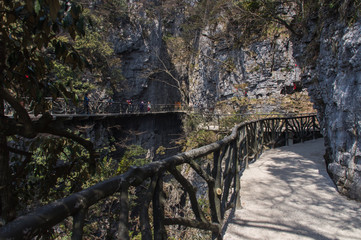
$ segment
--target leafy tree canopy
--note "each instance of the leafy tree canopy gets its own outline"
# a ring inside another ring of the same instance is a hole
[[[84,35],[84,18],[81,14],[81,7],[73,3],[67,1],[49,0],[42,0],[10,1],[6,0],[1,3],[1,12],[2,18],[0,34],[0,39],[2,47],[1,51],[0,70],[2,85],[2,94],[5,100],[15,109],[20,112],[20,106],[14,102],[26,97],[28,102],[33,101],[30,110],[35,110],[35,114],[44,112],[46,105],[44,102],[44,96],[52,96],[55,98],[63,95],[72,97],[60,81],[49,77],[50,72],[53,67],[52,60],[57,59],[70,66],[74,69],[78,67],[84,67],[85,61],[78,53],[69,42],[63,40],[69,37],[74,40],[77,34]]]
[[[72,69],[83,69],[86,64],[85,58],[74,48],[73,43],[77,36],[84,36],[86,23],[85,18],[82,14],[82,6],[67,0],[5,0],[0,2],[0,46],[0,140],[0,195],[1,217],[7,221],[12,219],[15,214],[13,205],[17,203],[12,196],[12,187],[15,182],[15,178],[22,175],[21,171],[25,169],[29,163],[32,154],[23,149],[14,148],[11,144],[15,145],[17,137],[22,137],[32,139],[43,133],[65,138],[81,145],[89,153],[81,158],[86,161],[94,168],[95,162],[95,151],[91,142],[52,123],[52,117],[46,112],[49,107],[45,97],[63,97],[76,101],[74,93],[65,85],[63,80],[53,76],[57,62]],[[60,137],[58,143],[44,144],[44,157],[48,147],[52,159],[56,159],[53,155],[60,154],[67,145]],[[21,156],[25,156],[25,160],[16,162],[17,169],[10,169],[10,162],[9,151]],[[4,103],[14,108],[15,113],[13,118],[4,115]],[[36,115],[42,114],[40,118],[34,120],[29,114],[30,110]],[[50,164],[57,165],[56,161],[52,160]]]

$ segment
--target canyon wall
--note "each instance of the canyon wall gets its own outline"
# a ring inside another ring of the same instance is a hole
[[[121,67],[124,78],[124,89],[118,91],[114,98],[123,101],[130,98],[136,101],[149,100],[155,104],[173,104],[179,101],[192,107],[216,109],[219,102],[227,101],[233,98],[242,99],[244,105],[253,106],[244,113],[289,113],[290,109],[286,106],[289,100],[285,95],[281,93],[283,89],[291,89],[287,92],[293,92],[295,83],[302,94],[290,101],[308,103],[307,94],[300,83],[300,69],[293,57],[293,44],[286,29],[278,26],[263,39],[253,39],[249,44],[238,44],[234,31],[229,29],[230,22],[227,18],[207,24],[192,33],[192,38],[185,37],[181,29],[188,27],[185,14],[185,9],[181,7],[175,9],[167,15],[153,5],[146,10],[146,6],[137,1],[129,3],[129,18],[119,22],[119,27],[109,37],[113,44],[116,53],[122,61]],[[227,113],[239,111],[239,106],[230,109]],[[313,111],[310,103],[305,111]]]
[[[256,108],[255,112],[267,114],[272,112],[276,113],[287,112],[282,109],[281,104],[284,96],[281,92],[283,88],[293,88],[293,84],[300,82],[299,74],[301,72],[293,57],[293,45],[289,38],[278,34],[273,35],[268,39],[254,42],[247,46],[238,46],[226,41],[212,40],[215,35],[219,35],[221,30],[223,36],[227,36],[227,28],[218,25],[215,32],[206,29],[202,33],[199,39],[198,48],[199,54],[193,58],[194,69],[189,73],[189,92],[191,105],[199,105],[203,107],[213,107],[220,101],[226,101],[234,97],[241,99],[243,98],[251,101],[255,105],[251,108]]]
[[[247,106],[242,113],[279,113],[283,114],[313,111],[305,95],[309,94],[318,114],[327,148],[326,158],[328,170],[339,191],[354,199],[361,199],[360,121],[361,59],[361,23],[351,1],[344,0],[335,4],[324,1],[315,2],[314,12],[308,16],[306,21],[298,25],[296,31],[301,34],[290,37],[288,29],[279,26],[262,38],[254,39],[246,44],[239,44],[237,32],[229,29],[230,19],[220,13],[218,18],[193,31],[191,50],[189,50],[189,39],[182,37],[186,21],[184,8],[180,7],[164,16],[160,8],[153,8],[153,15],[138,1],[129,2],[130,16],[128,20],[120,22],[118,30],[110,37],[116,52],[122,60],[122,70],[127,86],[115,96],[120,99],[128,98],[150,100],[154,103],[172,103],[179,101],[189,106],[214,109],[221,103],[225,102],[219,110],[225,113],[240,112],[241,106],[232,106],[232,99],[237,99]],[[281,92],[286,89],[293,93],[296,87],[301,93],[293,95],[292,103],[287,105],[288,100]],[[301,111],[292,109],[294,103],[299,104],[306,103],[307,107]]]
[[[327,150],[325,155],[328,171],[340,192],[354,199],[361,200],[361,113],[360,109],[361,101],[361,23],[354,9],[350,9],[351,5],[349,1],[341,1],[339,7],[331,8],[326,5],[320,8],[318,13],[309,18],[306,28],[305,34],[294,42],[297,47],[295,53],[296,58],[303,67],[302,82],[307,88],[317,110]]]

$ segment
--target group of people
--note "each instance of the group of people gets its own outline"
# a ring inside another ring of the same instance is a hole
[[[142,112],[146,112],[144,111],[150,112],[152,107],[151,103],[149,100],[146,104],[146,102],[142,100],[141,102],[140,100],[139,107],[139,111]],[[127,104],[126,108],[126,112],[134,112],[136,110],[136,106],[134,105],[132,100],[131,99],[127,99],[129,100],[126,100],[126,104]]]
[[[139,102],[138,106],[134,104],[132,99],[127,99],[125,104],[122,103],[120,106],[120,111],[123,112],[127,113],[132,112],[138,112],[136,111],[143,112],[150,112],[152,108],[152,105],[150,101],[143,101],[143,100]],[[84,113],[89,114],[90,110],[90,105],[89,107],[90,100],[88,96],[88,93],[85,93],[84,96],[83,103]],[[115,104],[113,107],[114,100],[110,97],[109,96],[106,102],[106,107],[109,108],[117,108]],[[118,110],[119,112],[119,107]]]

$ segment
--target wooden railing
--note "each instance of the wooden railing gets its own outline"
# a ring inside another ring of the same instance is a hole
[[[133,217],[139,219],[140,231],[143,239],[166,239],[169,232],[165,229],[170,225],[178,225],[210,231],[213,239],[222,239],[222,230],[227,212],[231,209],[240,207],[240,178],[248,163],[257,159],[264,149],[288,144],[291,138],[295,143],[320,137],[318,121],[315,115],[308,116],[283,118],[271,118],[242,123],[234,128],[231,134],[221,140],[205,146],[172,156],[160,161],[150,163],[141,167],[133,167],[125,173],[95,185],[89,188],[42,207],[28,215],[22,216],[11,222],[0,229],[0,239],[29,239],[46,231],[70,216],[73,218],[72,239],[82,239],[85,220],[89,208],[101,200],[117,194],[119,201],[120,207],[115,238],[120,239],[129,239],[130,213],[131,209],[129,187],[142,185],[148,187],[143,193],[143,199],[138,202],[138,215]],[[186,204],[171,204],[172,213],[167,208],[167,198],[163,187],[169,181],[176,181],[186,196],[193,216],[178,214]],[[192,170],[205,183],[206,190],[200,188],[199,181],[191,181],[182,174],[182,167],[188,171]],[[207,206],[203,206],[200,200],[200,191],[207,195]],[[151,218],[149,213],[153,213]]]
[[[80,102],[78,104],[74,104],[71,100],[62,98],[57,98],[55,101],[51,98],[46,98],[45,104],[48,110],[51,114],[60,115],[88,114],[129,114],[136,113],[159,112],[167,112],[184,111],[189,110],[189,107],[183,104],[178,103],[170,104],[155,104],[151,103],[148,109],[148,102],[143,102],[135,101],[130,103],[124,102],[104,100],[90,100],[87,104],[87,108],[84,103]],[[31,113],[32,106],[34,103],[24,98],[21,102],[24,107]],[[5,103],[4,109],[5,115],[14,115],[14,110],[9,104]]]

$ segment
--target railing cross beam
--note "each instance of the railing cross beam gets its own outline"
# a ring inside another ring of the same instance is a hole
[[[243,123],[235,127],[230,135],[218,141],[205,146],[172,156],[160,161],[154,162],[141,167],[133,167],[123,174],[107,180],[75,194],[43,207],[29,215],[23,216],[0,228],[0,239],[29,239],[54,226],[69,216],[73,216],[73,232],[72,239],[82,239],[86,215],[89,215],[89,207],[108,197],[119,194],[119,221],[117,225],[117,231],[113,237],[120,239],[129,239],[130,222],[129,217],[132,210],[131,198],[129,196],[129,187],[148,186],[147,191],[143,194],[144,198],[139,204],[140,210],[138,214],[142,239],[148,240],[153,239],[167,239],[168,234],[164,225],[179,225],[211,231],[213,239],[222,240],[221,233],[227,210],[234,207],[241,208],[240,189],[240,177],[247,166],[251,157],[254,162],[268,143],[276,147],[279,142],[283,142],[287,146],[290,133],[303,141],[316,138],[319,128],[316,116],[304,116],[288,118],[272,118]],[[182,186],[184,192],[188,194],[189,208],[194,214],[194,219],[183,217],[165,218],[165,207],[166,203],[163,182],[171,176]],[[207,220],[206,213],[207,207],[200,206],[197,187],[193,186],[194,182],[182,175],[176,166],[186,166],[194,171],[198,176],[204,180],[208,188],[208,200],[211,218]],[[205,164],[196,161],[203,159],[213,164],[207,171]],[[153,210],[153,224],[150,223],[149,214]],[[166,172],[172,173],[163,179]],[[213,159],[209,160],[212,154]]]

